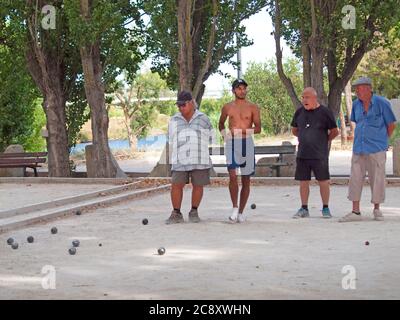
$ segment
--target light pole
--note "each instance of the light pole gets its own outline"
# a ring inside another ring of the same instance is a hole
[[[236,37],[236,43],[238,48],[237,55],[237,65],[238,63],[237,75],[238,79],[242,78],[242,62],[241,51],[241,47],[239,45],[239,35],[237,32]]]

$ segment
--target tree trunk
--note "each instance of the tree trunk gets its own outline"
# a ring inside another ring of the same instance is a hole
[[[340,124],[341,140],[341,144],[342,148],[346,145],[347,141],[347,132],[345,120],[344,115],[342,108],[341,107],[339,114],[340,120]]]
[[[193,56],[192,31],[192,14],[193,0],[177,0],[178,4],[177,12],[178,22],[178,30],[179,52],[178,57],[179,77],[180,91],[186,90],[191,92],[192,88],[193,66]]]
[[[315,7],[314,0],[310,0],[311,5],[312,29],[312,34],[309,40],[309,45],[311,53],[311,58],[312,62],[311,69],[311,86],[317,91],[318,99],[322,104],[326,105],[328,101],[327,96],[324,89],[324,76],[323,72],[324,64],[324,60],[326,52],[323,46],[323,37],[320,31],[317,20]]]
[[[200,105],[205,88],[204,83],[211,68],[213,63],[213,52],[215,45],[215,40],[217,29],[218,1],[212,0],[212,14],[211,27],[206,54],[204,59],[200,58],[203,53],[199,52],[200,44],[206,22],[205,1],[181,0],[177,0],[178,32],[179,52],[178,56],[179,80],[179,91],[185,90],[190,91],[198,104]]]
[[[129,111],[127,107],[123,106],[122,106],[124,113],[124,120],[128,136],[129,143],[131,152],[136,152],[137,150],[137,141],[138,141],[135,135],[132,130],[131,126],[130,125],[132,122],[132,120],[130,116],[129,115]]]
[[[311,54],[307,39],[304,33],[304,30],[300,29],[301,41],[301,45],[303,61],[303,84],[304,88],[309,87],[311,87]]]
[[[354,123],[349,119],[351,119],[352,103],[352,98],[351,85],[350,80],[346,85],[345,89],[345,93],[346,105],[347,115],[350,127],[349,138],[353,138],[354,136]]]
[[[93,161],[96,169],[95,177],[102,178],[111,178],[115,177],[119,168],[117,162],[113,161],[111,152],[108,143],[108,130],[109,120],[105,102],[105,92],[104,85],[102,81],[102,68],[100,56],[100,43],[98,39],[96,42],[81,47],[80,51],[84,76],[84,86],[87,99],[91,112],[91,121],[93,141]],[[88,0],[81,0],[81,12],[83,17],[88,20],[91,20],[90,13],[91,9]]]
[[[337,84],[335,86],[331,87],[328,97],[328,104],[329,108],[332,112],[336,120],[338,117],[341,109],[342,91],[343,91],[341,87]]]
[[[70,177],[71,173],[69,162],[68,137],[66,127],[65,102],[61,97],[61,95],[56,95],[50,92],[45,94],[44,97],[43,108],[45,112],[47,121],[46,125],[48,133],[47,141],[48,161],[48,177]]]
[[[131,130],[130,131],[129,136],[129,140],[130,148],[131,152],[137,152],[137,147],[138,141],[137,137],[133,134]]]
[[[318,50],[312,50],[312,55],[311,78],[311,87],[312,87],[317,91],[318,99],[319,102],[324,105],[327,105],[328,100],[327,97],[324,87],[324,77],[323,73],[324,63],[324,59],[325,53]]]
[[[197,96],[194,96],[195,99],[200,109],[201,101],[202,103],[202,98],[204,94],[205,90],[205,86],[203,83],[198,93],[197,92]]]
[[[81,56],[84,73],[85,83],[85,92],[91,112],[91,125],[93,140],[93,161],[97,169],[95,177],[102,177],[107,178],[115,177],[117,169],[114,165],[111,158],[111,152],[108,143],[108,128],[109,120],[105,105],[105,95],[104,88],[101,78],[100,51],[98,44],[81,48]]]
[[[296,93],[292,82],[290,78],[288,78],[284,72],[283,66],[282,55],[282,51],[280,42],[281,36],[281,26],[282,22],[280,12],[280,8],[279,1],[275,0],[275,15],[274,28],[275,26],[274,36],[276,48],[277,70],[281,81],[284,85],[288,94],[290,97],[295,108],[298,109],[302,107],[302,103],[298,98]]]
[[[48,177],[71,177],[69,162],[68,137],[66,125],[66,115],[65,110],[67,93],[63,89],[66,80],[65,76],[63,60],[63,55],[53,48],[48,46],[42,46],[38,39],[38,25],[34,14],[27,19],[28,37],[28,45],[25,58],[26,56],[27,67],[35,83],[43,95],[43,107],[46,117],[46,125],[48,132],[48,138],[46,139],[48,155]],[[31,7],[34,3],[31,1],[26,4]]]
[[[31,67],[31,63],[36,63],[28,58],[28,68],[35,82],[38,86],[43,96],[43,107],[46,117],[46,127],[48,132],[48,136],[46,140],[48,155],[48,177],[71,177],[69,162],[68,137],[66,125],[66,118],[65,109],[66,103],[62,93],[57,87],[58,80],[62,75],[53,76],[53,81],[48,81],[46,86],[44,84],[42,74],[36,73],[38,70],[38,65],[34,68]],[[55,67],[50,64],[43,67],[49,70]]]
[[[202,33],[206,22],[205,18],[204,1],[184,0],[177,0],[177,13],[178,35],[179,52],[177,61],[179,73],[179,92],[184,90],[192,92],[192,95],[199,107],[201,103],[205,88],[204,84],[213,62],[213,51],[215,39],[216,25],[215,19],[213,19],[210,38],[208,40],[208,46],[205,61],[202,61],[199,49],[200,40],[203,35]],[[159,175],[161,171],[168,176],[170,172],[170,168],[169,160],[165,162],[164,156],[169,157],[169,149],[168,142],[162,154],[159,162],[150,174],[150,176],[155,175]],[[213,18],[217,15],[217,1],[213,0]]]

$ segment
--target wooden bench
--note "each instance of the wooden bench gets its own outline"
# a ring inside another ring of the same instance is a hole
[[[34,153],[0,153],[0,168],[24,168],[24,176],[26,176],[26,168],[30,168],[34,170],[35,177],[38,176],[37,172],[37,168],[42,166],[39,164],[45,163],[47,159],[47,152],[38,152]]]
[[[271,163],[260,164],[256,164],[256,166],[261,167],[270,167],[276,171],[278,178],[280,175],[280,168],[283,166],[289,166],[290,163],[283,161],[283,155],[288,154],[296,154],[296,145],[280,145],[278,146],[255,146],[255,155],[261,155],[259,154],[268,155],[275,154],[279,155],[277,162]],[[210,155],[224,155],[224,147],[210,147],[209,149]],[[213,164],[214,167],[225,167],[228,165],[225,163],[223,164]]]

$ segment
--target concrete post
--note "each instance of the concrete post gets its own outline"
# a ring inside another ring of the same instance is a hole
[[[394,141],[393,148],[393,172],[394,176],[399,177],[400,177],[400,139],[398,139]]]

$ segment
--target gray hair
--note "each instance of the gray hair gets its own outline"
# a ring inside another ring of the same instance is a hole
[[[308,92],[309,92],[315,96],[317,97],[318,95],[316,90],[312,87],[306,87],[303,91],[303,93]]]

